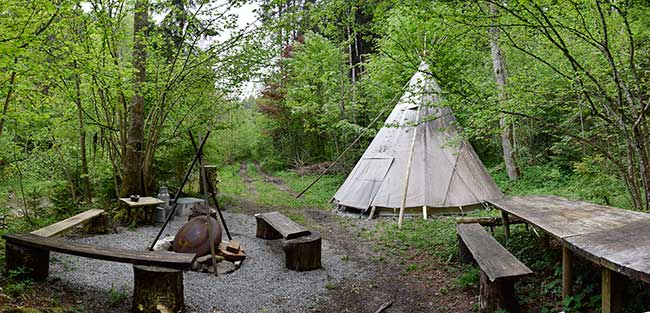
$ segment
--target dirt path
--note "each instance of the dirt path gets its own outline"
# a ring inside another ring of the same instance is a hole
[[[359,236],[358,231],[362,228],[375,230],[377,222],[337,215],[334,210],[327,211],[305,208],[300,212],[316,230],[320,231],[323,235],[348,262],[353,262],[360,268],[369,269],[370,275],[351,275],[335,285],[327,285],[327,291],[314,305],[310,312],[339,312],[372,313],[385,303],[392,302],[391,307],[384,312],[388,313],[405,312],[473,312],[478,299],[474,293],[466,291],[454,286],[457,275],[454,271],[454,265],[446,264],[436,264],[432,261],[426,265],[427,270],[422,270],[410,272],[406,271],[406,265],[421,262],[427,262],[427,256],[415,256],[410,259],[398,259],[383,252],[377,252],[372,248],[377,244]],[[296,194],[280,179],[269,175],[260,169],[259,164],[255,163],[256,169],[266,182],[291,195]],[[240,199],[242,203],[247,203],[258,212],[265,209],[274,210],[278,209],[290,211],[293,209],[280,207],[268,208],[255,203],[255,198]],[[254,190],[252,184],[253,180],[248,176],[246,166],[242,165],[239,173],[250,188]]]
[[[295,197],[296,193],[291,190],[285,183],[282,179],[268,175],[265,171],[263,171],[260,165],[256,160],[254,163],[257,171],[264,177],[264,181],[267,182],[271,183],[280,190],[285,192]]]
[[[257,190],[253,184],[253,179],[248,175],[247,168],[247,163],[243,162],[240,166],[239,174],[240,176],[247,186],[248,190],[254,195],[258,194]]]

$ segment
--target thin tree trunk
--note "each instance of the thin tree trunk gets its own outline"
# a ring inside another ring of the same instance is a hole
[[[2,136],[5,121],[6,120],[6,116],[11,98],[14,88],[15,76],[16,78],[17,73],[13,70],[10,75],[9,86],[9,88],[6,96],[5,99],[3,107],[2,114],[0,117],[0,139]],[[18,62],[15,58],[14,65]]]
[[[87,203],[92,203],[92,191],[89,176],[87,157],[86,146],[86,140],[85,129],[81,96],[80,83],[80,77],[78,73],[75,76],[75,93],[76,91],[75,103],[77,107],[78,112],[79,134],[79,141],[81,153],[82,173],[81,172],[82,189],[83,189],[85,198]],[[75,61],[75,68],[77,68],[77,65]]]
[[[136,71],[134,86],[135,92],[129,110],[129,125],[127,136],[126,151],[123,161],[124,174],[121,191],[121,196],[126,196],[130,194],[143,194],[147,191],[142,189],[142,153],[144,146],[144,89],[146,81],[145,69],[146,65],[146,36],[145,31],[148,21],[148,0],[137,0],[135,4],[134,21],[134,36],[133,59],[133,65]]]
[[[499,102],[503,104],[506,100],[506,93],[507,71],[503,54],[498,42],[499,38],[499,29],[495,24],[489,29],[492,61],[495,78],[498,90],[498,94]],[[501,141],[504,161],[507,173],[510,180],[517,180],[519,176],[519,172],[516,164],[512,142],[512,127],[506,119],[505,115],[502,114],[499,121],[501,132]],[[495,19],[498,12],[497,7],[491,3],[490,8],[491,13]]]

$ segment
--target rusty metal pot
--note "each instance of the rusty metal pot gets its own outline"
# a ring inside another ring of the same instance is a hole
[[[180,253],[196,253],[198,257],[210,253],[210,244],[208,226],[208,221],[206,216],[198,216],[186,223],[180,228],[175,237],[173,243],[173,251]],[[222,238],[222,230],[220,225],[214,218],[210,217],[209,219],[212,230],[212,237],[214,246],[216,251]]]

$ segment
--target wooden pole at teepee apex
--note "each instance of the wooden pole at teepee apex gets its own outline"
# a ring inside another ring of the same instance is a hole
[[[405,177],[405,181],[403,197],[402,202],[400,209],[398,221],[398,228],[402,229],[401,228],[403,220],[406,203],[407,195],[409,184],[410,175],[414,149],[416,140],[420,112],[422,104],[419,104],[418,107],[415,120],[415,124],[413,134],[409,155],[409,157],[407,165],[407,169]]]

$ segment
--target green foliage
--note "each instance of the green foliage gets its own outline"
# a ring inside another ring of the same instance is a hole
[[[107,298],[108,296],[108,302],[110,306],[114,307],[119,305],[123,303],[127,300],[128,296],[128,295],[127,291],[123,288],[115,288],[112,286],[108,291]]]
[[[456,279],[455,284],[459,287],[465,289],[470,289],[475,290],[479,287],[480,279],[480,268],[476,266],[468,266],[463,269],[462,274]]]

